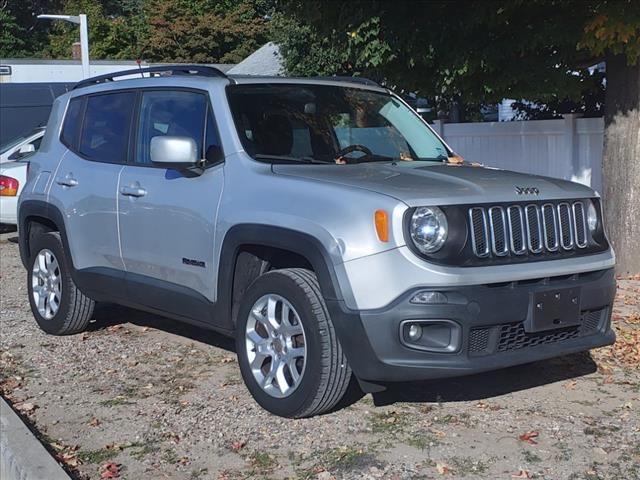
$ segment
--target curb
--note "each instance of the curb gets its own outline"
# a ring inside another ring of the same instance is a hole
[[[0,397],[0,478],[4,480],[69,480],[71,479],[2,397]]]

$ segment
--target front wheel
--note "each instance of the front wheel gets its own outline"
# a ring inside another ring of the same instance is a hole
[[[323,413],[332,409],[345,394],[351,377],[351,370],[344,355],[322,296],[315,274],[306,269],[283,269],[269,272],[258,278],[242,298],[238,314],[236,342],[239,364],[244,381],[255,400],[265,409],[279,416],[294,418],[307,417]]]

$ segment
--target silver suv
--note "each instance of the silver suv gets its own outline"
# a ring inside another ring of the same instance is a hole
[[[260,405],[279,416],[294,417],[314,416],[336,407],[354,375],[364,392],[380,391],[389,382],[449,377],[505,367],[611,344],[615,339],[609,320],[615,291],[614,254],[605,237],[600,201],[595,191],[575,183],[465,164],[400,97],[369,81],[353,79],[313,79],[228,77],[213,68],[181,65],[148,69],[88,79],[55,101],[41,149],[30,159],[29,178],[19,203],[20,253],[28,274],[28,293],[33,314],[42,330],[55,335],[78,333],[90,323],[95,302],[115,302],[212,329],[235,337],[239,365],[248,389]]]

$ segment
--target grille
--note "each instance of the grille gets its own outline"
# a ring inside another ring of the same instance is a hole
[[[581,312],[581,325],[543,332],[529,333],[525,331],[523,322],[518,322],[471,329],[469,337],[469,354],[476,355],[505,352],[534,347],[540,345],[557,343],[570,339],[591,334],[599,329],[603,317],[608,309],[604,308],[598,310]]]
[[[480,258],[514,255],[536,254],[547,252],[569,251],[586,248],[588,244],[584,204],[580,201],[571,203],[567,202],[538,204],[483,207],[473,207],[468,210],[472,248],[475,255]]]
[[[501,326],[499,340],[497,348],[497,352],[505,352],[545,344],[556,343],[565,340],[577,337],[579,336],[579,327],[576,326],[554,331],[531,334],[527,334],[522,323],[510,324]]]

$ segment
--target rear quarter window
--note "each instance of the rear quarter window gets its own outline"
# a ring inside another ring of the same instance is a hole
[[[80,130],[82,121],[81,117],[82,103],[83,99],[78,97],[77,97],[70,100],[65,116],[61,136],[62,143],[72,150],[77,150]]]

